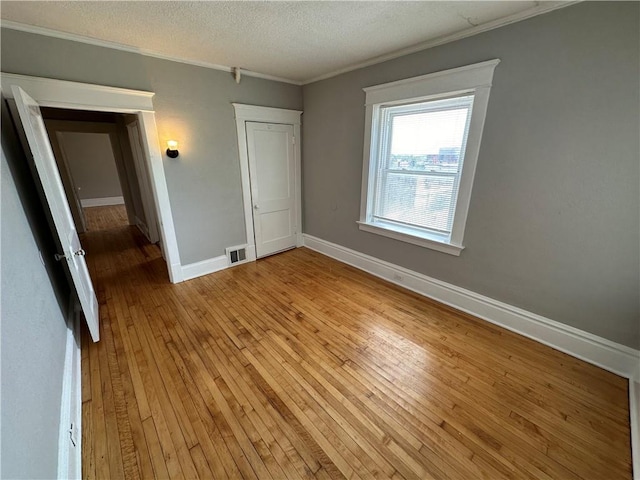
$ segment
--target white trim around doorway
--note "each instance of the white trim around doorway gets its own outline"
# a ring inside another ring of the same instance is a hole
[[[297,226],[296,243],[297,248],[303,246],[302,228],[301,175],[301,119],[302,111],[242,104],[232,102],[235,112],[240,162],[245,224],[247,239],[247,261],[256,261],[255,237],[253,221],[248,152],[247,147],[246,122],[276,123],[293,125],[295,143],[294,147],[295,165],[295,187],[296,217]]]
[[[163,251],[167,264],[170,281],[175,284],[183,281],[183,276],[166,180],[163,166],[162,153],[159,142],[152,99],[155,93],[111,87],[5,73],[1,73],[0,78],[3,94],[8,98],[12,98],[11,86],[16,85],[22,88],[42,106],[68,109],[137,114],[141,128],[143,144],[150,174],[153,194],[157,209]]]

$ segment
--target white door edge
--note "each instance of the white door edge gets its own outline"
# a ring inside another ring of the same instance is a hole
[[[71,281],[70,285],[77,293],[92,339],[96,342],[100,339],[99,326],[99,307],[92,280],[90,276],[69,204],[39,106],[36,100],[18,86],[11,86],[18,113],[16,121],[22,124],[25,138],[25,151],[30,152],[33,163],[33,175],[39,179],[42,190],[43,205],[51,212],[52,232],[59,241],[57,259],[66,262]]]

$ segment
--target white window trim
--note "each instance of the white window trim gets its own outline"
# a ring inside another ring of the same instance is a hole
[[[366,98],[363,170],[359,229],[398,240],[458,256],[464,248],[463,241],[472,188],[480,146],[494,70],[501,60],[496,59],[484,62],[389,83],[365,88]],[[469,128],[463,168],[461,175],[451,235],[449,239],[442,239],[435,236],[411,234],[390,226],[374,223],[371,219],[372,204],[374,195],[374,185],[370,180],[374,174],[375,162],[370,160],[377,158],[377,151],[379,131],[373,120],[382,103],[386,106],[411,102],[429,101],[464,93],[474,93],[473,110]]]

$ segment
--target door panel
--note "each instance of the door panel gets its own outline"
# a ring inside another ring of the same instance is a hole
[[[74,222],[44,123],[38,104],[19,87],[13,85],[12,89],[20,118],[23,124],[26,138],[33,156],[35,169],[41,181],[45,197],[52,215],[54,226],[62,248],[63,261],[67,262],[72,282],[77,294],[93,340],[99,341],[99,326],[98,303],[75,226]]]
[[[292,230],[291,219],[288,210],[284,209],[266,213],[260,215],[260,219],[263,243],[267,243],[279,240],[283,240],[288,238],[289,234]]]
[[[254,226],[256,249],[256,256],[260,258],[296,246],[297,227],[296,223],[295,190],[294,135],[293,125],[273,124],[253,122],[247,122],[246,127]]]

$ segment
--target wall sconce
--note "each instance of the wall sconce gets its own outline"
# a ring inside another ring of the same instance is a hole
[[[179,154],[178,147],[178,142],[174,140],[169,140],[167,143],[167,147],[166,153],[169,158],[177,158]]]

